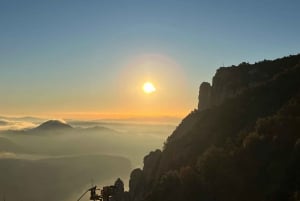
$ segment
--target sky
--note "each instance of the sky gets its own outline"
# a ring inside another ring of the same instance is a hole
[[[199,85],[204,81],[210,82],[218,67],[236,65],[244,61],[252,63],[265,59],[273,59],[300,52],[300,1],[296,0],[285,1],[269,0],[238,1],[166,0],[140,0],[134,1],[84,0],[0,0],[0,115],[13,116],[43,116],[59,118],[123,118],[145,116],[168,116],[183,117],[196,108]],[[143,83],[151,81],[156,87],[155,93],[145,94],[142,89]]]

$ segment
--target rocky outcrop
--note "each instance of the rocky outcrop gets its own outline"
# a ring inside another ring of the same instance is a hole
[[[245,62],[242,63],[237,66],[223,67],[219,68],[213,78],[211,87],[208,82],[203,82],[200,86],[199,94],[198,111],[202,111],[209,108],[222,104],[224,101],[237,96],[247,89],[255,87],[260,85],[271,79],[280,72],[286,71],[288,70],[297,64],[299,56],[290,56],[286,57],[272,61],[265,60],[254,64],[250,64]]]
[[[138,201],[142,199],[143,198],[143,194],[145,190],[145,182],[143,174],[143,171],[139,168],[132,170],[130,177],[129,184],[130,193],[129,191],[130,197],[130,199],[133,201]]]
[[[129,201],[130,199],[128,195],[128,192],[125,192],[124,189],[124,185],[123,181],[119,178],[115,181],[114,186],[114,192],[113,197],[112,195],[109,199],[109,201]]]
[[[133,170],[131,173],[129,183],[129,187],[130,191],[129,192],[130,200],[133,201],[138,201],[142,200],[147,192],[147,189],[150,189],[153,185],[153,184],[156,179],[158,166],[160,162],[162,153],[161,150],[151,151],[147,156],[144,157],[144,166],[142,170],[138,168]]]
[[[167,194],[174,195],[171,191],[178,192],[182,190],[188,195],[192,195],[192,199],[185,200],[197,200],[196,195],[203,196],[199,185],[195,188],[197,171],[202,168],[201,159],[204,153],[209,153],[210,148],[216,146],[227,148],[229,146],[235,149],[235,145],[230,145],[245,132],[250,132],[258,119],[274,114],[292,97],[299,91],[300,82],[299,78],[300,66],[300,55],[295,56],[283,58],[272,61],[264,61],[251,65],[244,62],[238,66],[224,67],[218,69],[213,79],[212,85],[206,82],[201,84],[199,92],[199,100],[198,109],[190,113],[181,123],[167,140],[164,147],[163,151],[157,150],[152,152],[144,158],[144,165],[143,169],[137,169],[132,172],[130,180],[130,196],[132,201],[138,201],[183,200],[179,197],[171,197]],[[216,177],[213,169],[221,164],[218,160],[211,160],[217,163],[206,170],[212,170],[212,177],[207,180],[213,183],[210,179]],[[176,188],[184,183],[184,189]],[[210,192],[214,195],[218,187]],[[200,182],[203,175],[200,173]],[[204,189],[207,187],[204,182]],[[221,167],[220,172],[224,171]]]
[[[244,63],[235,68],[235,66],[229,67],[223,67],[218,69],[213,79],[211,98],[211,107],[219,105],[228,99],[236,96],[242,92],[246,89],[250,87],[256,86],[263,79],[265,82],[268,78],[264,76],[260,77],[258,75],[260,71],[254,67],[248,64]],[[267,76],[271,78],[271,75]]]
[[[152,183],[156,176],[156,168],[158,167],[161,157],[162,151],[157,149],[158,150],[150,152],[147,156],[144,157],[144,163],[143,172],[146,184],[149,185]]]
[[[199,111],[204,110],[210,107],[211,97],[211,91],[212,87],[211,87],[210,83],[206,82],[203,82],[200,86],[199,90],[199,94],[198,101],[199,99],[198,105],[198,109]]]

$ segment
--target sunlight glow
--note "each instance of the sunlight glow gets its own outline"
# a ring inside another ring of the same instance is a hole
[[[144,83],[143,87],[143,91],[148,94],[152,93],[156,91],[156,89],[152,83],[151,82],[148,82]]]

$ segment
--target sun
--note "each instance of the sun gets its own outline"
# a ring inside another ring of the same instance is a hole
[[[143,87],[143,91],[148,94],[150,94],[156,91],[156,89],[152,83],[151,82],[148,82],[144,83]]]

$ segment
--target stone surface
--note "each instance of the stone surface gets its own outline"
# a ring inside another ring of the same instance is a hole
[[[211,88],[212,88],[210,84],[211,83],[206,82],[203,82],[200,86],[199,90],[199,94],[198,99],[199,100],[198,105],[198,109],[199,111],[204,110],[209,108],[211,103]]]

